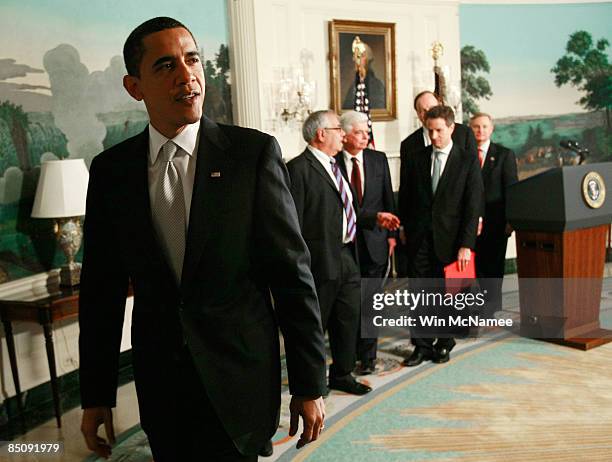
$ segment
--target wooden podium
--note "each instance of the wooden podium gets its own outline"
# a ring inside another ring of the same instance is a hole
[[[612,162],[552,169],[510,186],[507,191],[507,218],[516,231],[521,323],[521,335],[554,342],[585,350],[593,348],[612,341],[612,331],[601,328],[599,318],[606,245],[606,234],[612,220],[612,189],[606,194],[606,187],[612,188]]]

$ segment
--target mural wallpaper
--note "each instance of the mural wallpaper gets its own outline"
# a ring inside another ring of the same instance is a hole
[[[109,1],[84,3],[78,0],[58,0],[51,3],[43,0],[3,0],[0,9],[4,21],[0,31],[0,194],[0,283],[51,269],[62,263],[63,255],[56,247],[52,220],[31,219],[30,215],[41,163],[45,159],[68,158],[84,158],[89,167],[92,158],[103,150],[143,130],[148,121],[144,105],[130,98],[121,85],[125,69],[121,54],[124,41],[131,30],[143,21],[155,16],[172,16],[190,28],[199,45],[204,64],[206,80],[205,114],[216,121],[229,123],[232,119],[231,107],[226,0],[208,0],[205,5],[182,0],[171,2],[156,0]]]
[[[598,3],[531,5],[503,5],[469,4],[460,6],[461,59],[462,65],[462,97],[464,118],[480,110],[491,114],[495,120],[494,140],[514,150],[518,157],[520,178],[524,178],[560,164],[570,164],[575,160],[571,152],[559,146],[560,141],[570,139],[589,149],[588,162],[612,161],[612,132],[611,123],[612,97],[612,29],[609,24],[612,13],[612,2]]]

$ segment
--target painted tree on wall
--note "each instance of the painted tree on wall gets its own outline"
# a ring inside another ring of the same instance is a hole
[[[476,101],[483,98],[489,99],[493,94],[489,83],[485,77],[477,74],[481,72],[490,73],[490,67],[488,61],[484,52],[470,45],[466,45],[461,50],[460,56],[461,66],[461,83],[462,101],[464,121],[468,121],[471,116],[480,111]]]
[[[608,40],[602,38],[594,44],[593,39],[587,31],[578,31],[571,34],[566,46],[566,54],[559,59],[551,71],[555,76],[555,84],[559,87],[568,83],[586,94],[578,101],[586,110],[603,110],[606,114],[606,123],[608,131],[612,130],[611,122],[612,98],[612,65],[608,61],[608,55],[606,50],[609,46]]]

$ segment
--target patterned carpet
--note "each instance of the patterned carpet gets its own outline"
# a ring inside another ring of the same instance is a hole
[[[375,390],[361,398],[334,392],[326,400],[327,414],[326,429],[318,441],[298,451],[294,448],[296,438],[288,439],[288,393],[284,393],[281,426],[274,438],[275,452],[272,457],[260,461],[357,462],[400,462],[416,461],[439,462],[512,462],[541,461],[545,462],[612,461],[612,343],[584,352],[544,342],[520,338],[499,330],[492,340],[464,340],[453,350],[451,362],[441,365],[426,363],[416,368],[401,368],[398,363],[407,352],[405,342],[382,338],[377,374],[366,378]],[[112,460],[124,462],[150,462],[151,457],[146,438],[138,426],[119,436]],[[606,279],[602,296],[602,324],[609,328],[612,324],[612,280]],[[512,299],[516,294],[504,294],[504,305]]]
[[[349,409],[333,418],[321,441],[300,451],[289,450],[278,459],[282,461],[429,461],[434,462],[501,461],[505,462],[544,461],[611,461],[612,454],[612,343],[587,353],[536,341],[511,338],[466,349],[444,366],[431,366],[401,378],[380,389],[365,402]]]

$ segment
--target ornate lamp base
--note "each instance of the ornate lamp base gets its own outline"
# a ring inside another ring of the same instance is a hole
[[[78,285],[80,282],[81,264],[77,262],[73,262],[72,264],[65,264],[60,267],[60,285],[70,287]]]
[[[80,217],[73,217],[69,218],[61,218],[56,220],[56,234],[57,240],[65,255],[68,262],[60,267],[60,286],[74,286],[80,283],[81,264],[74,261],[74,257],[78,251],[81,245],[82,235],[82,226],[80,221]]]

